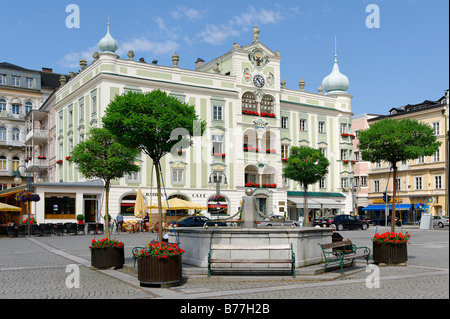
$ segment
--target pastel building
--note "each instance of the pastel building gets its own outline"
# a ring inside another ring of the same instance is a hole
[[[109,103],[115,96],[130,92],[147,92],[157,88],[195,107],[199,117],[207,123],[206,134],[194,138],[194,145],[174,155],[170,154],[164,157],[161,163],[167,197],[179,197],[208,207],[206,214],[215,218],[228,218],[236,215],[246,186],[254,188],[258,207],[265,214],[284,215],[292,219],[301,218],[303,205],[303,188],[295,182],[282,177],[283,164],[292,146],[308,146],[320,149],[330,161],[329,175],[310,188],[310,208],[317,214],[348,212],[352,211],[351,182],[353,177],[352,140],[348,133],[352,132],[351,96],[347,91],[349,87],[348,78],[340,72],[336,57],[331,71],[315,93],[305,91],[305,81],[299,81],[299,89],[288,89],[280,73],[281,55],[259,41],[259,29],[255,34],[253,42],[245,46],[234,44],[230,51],[207,63],[200,59],[196,60],[194,70],[183,69],[178,66],[180,58],[175,52],[172,57],[173,65],[166,66],[135,60],[132,50],[125,59],[115,54],[118,45],[111,35],[108,28],[107,34],[99,43],[100,53],[94,53],[94,60],[90,65],[82,60],[80,72],[55,92],[53,105],[49,105],[55,123],[52,134],[54,163],[51,173],[54,181],[35,187],[43,200],[36,204],[36,218],[41,221],[68,221],[83,213],[90,220],[100,220],[104,212],[104,195],[101,181],[86,181],[72,162],[66,160],[74,146],[85,139],[91,128],[102,126],[102,118]],[[156,184],[151,159],[141,153],[137,158],[141,171],[113,182],[110,194],[110,212],[113,218],[119,211],[133,219],[133,208],[138,188],[142,190],[147,204],[156,202]],[[220,182],[220,196],[216,197],[216,182]],[[70,204],[64,205],[64,197]]]

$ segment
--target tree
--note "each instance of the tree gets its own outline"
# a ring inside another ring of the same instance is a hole
[[[109,105],[103,118],[104,127],[110,130],[122,144],[138,148],[152,159],[156,174],[158,201],[159,227],[158,240],[162,242],[162,219],[160,165],[161,158],[170,152],[176,155],[179,149],[185,149],[192,145],[192,136],[196,135],[201,136],[206,126],[205,122],[199,121],[195,111],[195,107],[181,102],[177,99],[160,90],[155,90],[143,94],[132,92],[116,97]]]
[[[111,180],[122,178],[127,174],[140,171],[140,167],[135,164],[135,158],[139,153],[138,149],[126,147],[119,143],[111,132],[103,128],[93,128],[89,133],[89,137],[86,141],[82,142],[75,146],[72,152],[70,160],[76,163],[80,172],[88,179],[98,178],[103,180],[105,184],[105,216],[106,238],[109,238],[109,193]]]
[[[421,156],[430,156],[436,153],[441,143],[442,142],[438,142],[433,130],[428,124],[409,119],[396,120],[389,118],[385,118],[375,123],[365,130],[359,132],[359,148],[361,152],[362,159],[374,163],[383,161],[389,163],[393,172],[393,202],[391,232],[395,232],[395,226],[396,210],[395,206],[396,200],[396,188],[397,190],[396,180],[398,167],[397,166],[398,162],[416,159]]]
[[[286,166],[283,170],[283,176],[298,182],[304,187],[304,217],[305,225],[309,226],[309,218],[307,202],[307,190],[308,186],[317,182],[328,174],[328,168],[330,164],[327,158],[322,153],[320,150],[307,147],[292,147],[290,153]]]

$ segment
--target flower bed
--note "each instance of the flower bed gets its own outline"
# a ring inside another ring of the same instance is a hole
[[[104,238],[97,241],[93,239],[89,247],[91,251],[91,266],[101,269],[105,269],[113,267],[118,268],[122,268],[124,263],[124,243],[119,241],[115,239],[113,240]]]

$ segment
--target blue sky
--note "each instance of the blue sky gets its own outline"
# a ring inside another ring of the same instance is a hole
[[[352,110],[355,115],[363,113],[386,114],[390,108],[440,98],[449,87],[449,2],[445,0],[327,0],[237,1],[233,0],[221,1],[186,0],[158,1],[75,0],[63,1],[0,0],[3,26],[0,30],[0,62],[9,62],[30,69],[53,68],[54,72],[63,73],[79,70],[78,60],[85,58],[90,64],[93,51],[99,51],[97,43],[106,33],[107,18],[110,18],[111,35],[119,42],[118,54],[124,59],[129,49],[135,51],[136,59],[144,57],[147,62],[158,60],[158,64],[172,65],[171,56],[176,51],[180,57],[180,68],[193,69],[198,56],[207,62],[231,50],[234,42],[244,46],[253,42],[253,26],[257,25],[260,30],[260,41],[272,50],[281,52],[281,78],[286,80],[288,88],[297,89],[300,79],[306,81],[306,91],[316,92],[323,79],[332,71],[336,35],[339,68],[350,80],[349,92],[353,95]],[[80,28],[66,28],[66,6],[70,4],[77,4],[80,10]],[[366,19],[373,12],[366,12],[366,6],[376,3],[380,14],[380,28],[367,28]]]

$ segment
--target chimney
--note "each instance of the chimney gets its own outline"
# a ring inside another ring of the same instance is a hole
[[[53,73],[53,72],[52,68],[48,68],[42,67],[42,72],[49,73]]]
[[[195,63],[195,68],[197,69],[201,67],[205,64],[205,61],[202,59],[200,58],[199,57]]]

